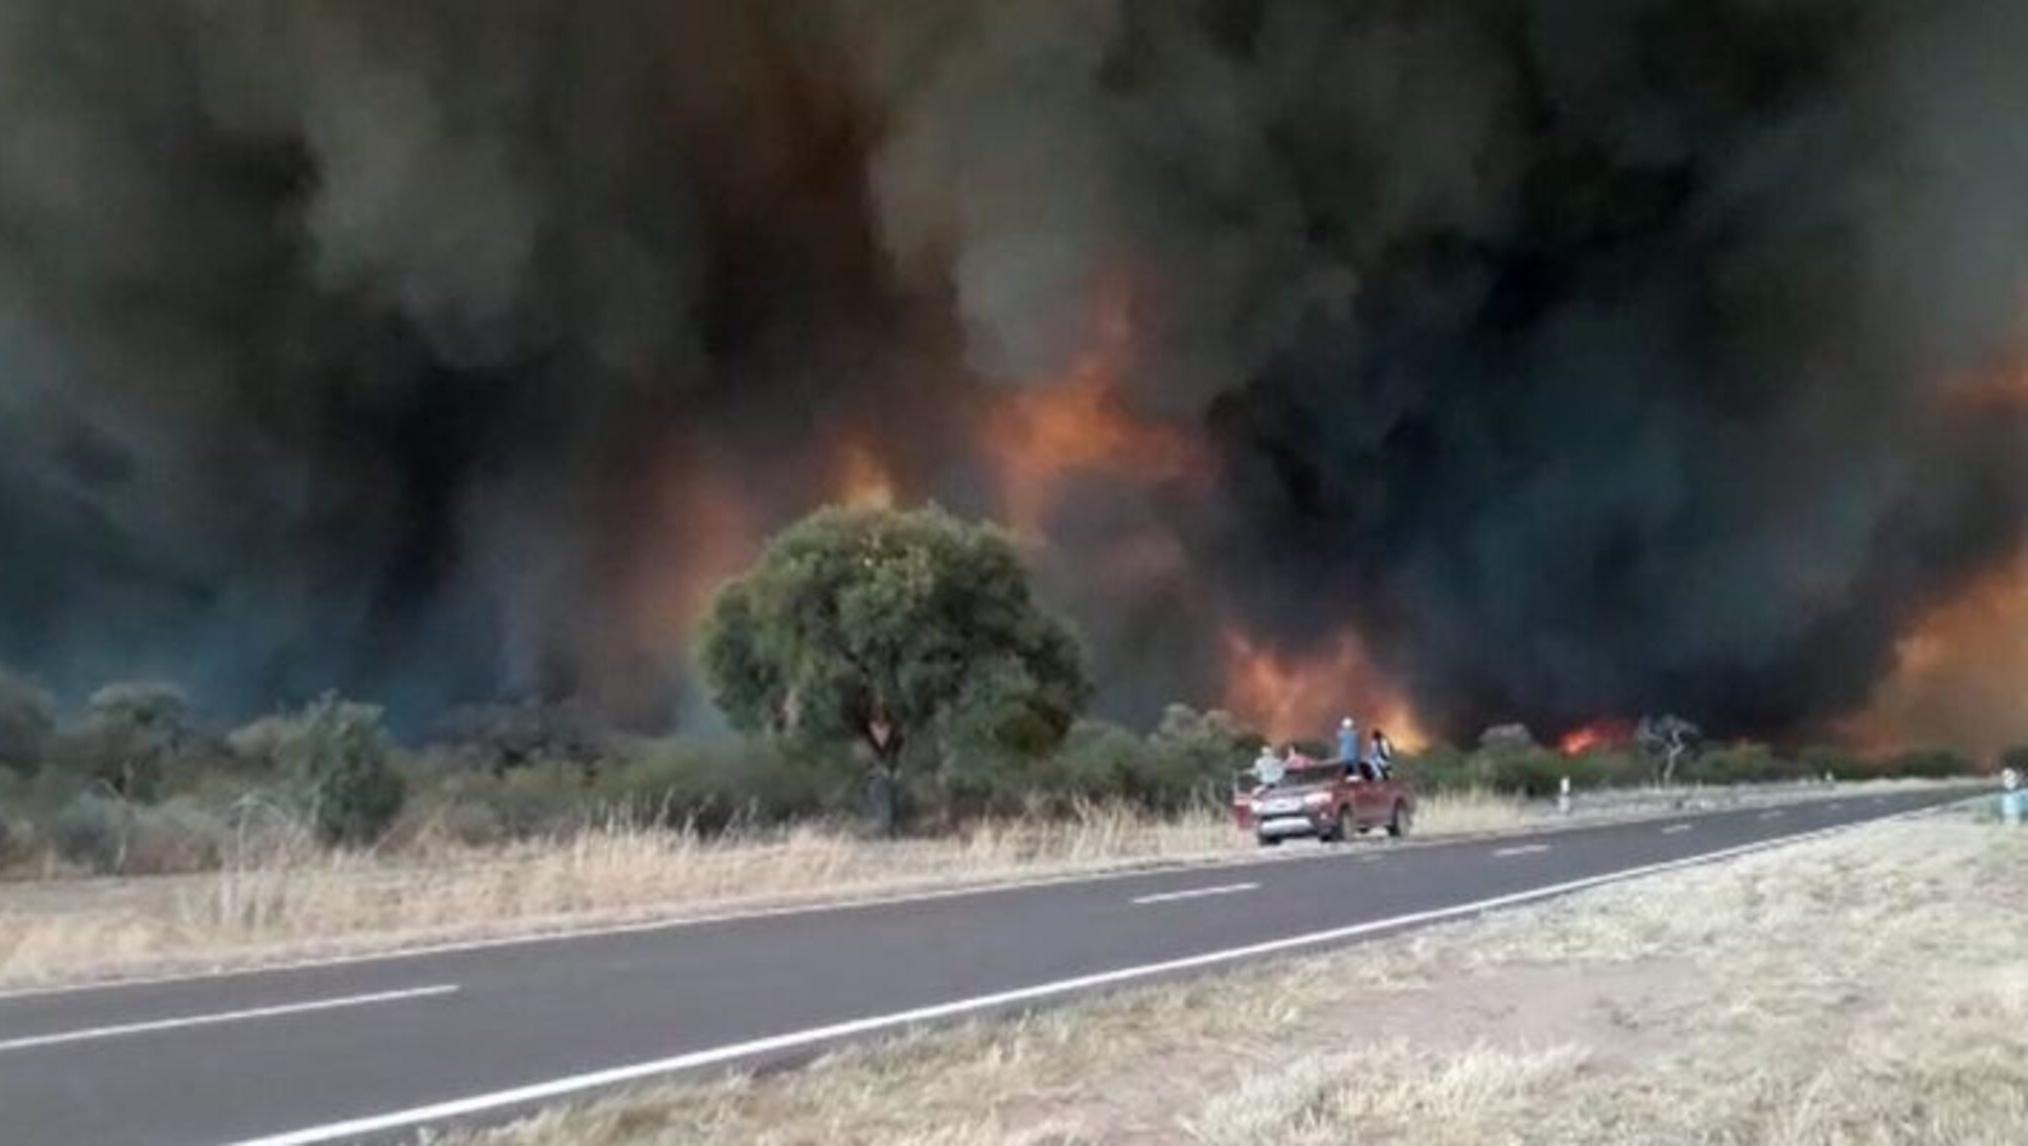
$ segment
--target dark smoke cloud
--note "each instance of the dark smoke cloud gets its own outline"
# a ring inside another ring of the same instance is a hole
[[[638,592],[700,527],[666,508],[709,456],[770,526],[829,489],[841,435],[873,442],[908,484],[975,511],[993,502],[973,440],[994,392],[1060,374],[1093,339],[1094,296],[1129,282],[1139,318],[1128,395],[1141,414],[1201,439],[1218,464],[1213,498],[1099,479],[1077,484],[1054,579],[1095,632],[1115,710],[1211,689],[1216,641],[1172,620],[1209,599],[1295,650],[1353,624],[1444,728],[1677,707],[1719,727],[1781,732],[1825,720],[1864,700],[1914,613],[2017,549],[2024,519],[2020,420],[1950,393],[2015,347],[2028,241],[2027,14],[1999,0],[1568,0],[1440,5],[1312,0],[713,4],[680,0],[14,1],[0,17],[0,651],[73,692],[103,678],[169,674],[245,710],[335,685],[415,715],[502,692],[584,693],[637,720],[672,711],[680,657],[638,624]],[[1135,530],[1173,532],[1188,560],[1150,585],[1109,586],[1075,571]]]

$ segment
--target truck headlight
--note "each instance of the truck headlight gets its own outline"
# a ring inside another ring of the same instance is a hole
[[[1304,798],[1305,805],[1311,807],[1320,807],[1331,803],[1331,794],[1327,792],[1317,792],[1308,794]]]

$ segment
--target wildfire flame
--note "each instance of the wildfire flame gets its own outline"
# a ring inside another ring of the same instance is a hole
[[[1188,438],[1173,429],[1145,422],[1130,411],[1121,393],[1123,379],[1132,362],[1133,331],[1130,294],[1120,288],[1103,294],[1095,318],[1096,339],[1060,378],[1042,381],[1007,398],[988,421],[988,442],[999,471],[1004,514],[1016,534],[1032,541],[1046,540],[1048,521],[1062,497],[1066,483],[1080,473],[1102,474],[1152,485],[1203,472],[1204,457]]]
[[[1405,698],[1379,675],[1356,634],[1344,634],[1322,653],[1305,658],[1283,654],[1256,641],[1237,627],[1228,627],[1223,634],[1227,671],[1224,707],[1256,725],[1272,739],[1330,738],[1342,717],[1349,715],[1359,721],[1362,735],[1382,728],[1398,748],[1414,751],[1428,743]]]
[[[1574,729],[1564,734],[1558,741],[1558,752],[1567,757],[1576,757],[1591,751],[1621,747],[1632,739],[1632,729],[1622,720],[1600,720]]]

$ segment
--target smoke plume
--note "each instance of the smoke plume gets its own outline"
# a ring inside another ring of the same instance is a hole
[[[867,483],[1025,525],[1052,593],[1089,631],[1111,711],[1221,695],[1233,643],[1341,663],[1407,694],[1424,726],[1457,734],[1505,718],[1553,726],[1667,708],[1728,732],[1780,735],[1830,727],[1869,701],[1913,625],[2015,560],[2025,536],[2022,290],[2028,277],[2028,11],[2004,0],[1537,0],[1430,5],[1371,0],[1062,0],[1058,2],[567,0],[13,0],[0,27],[0,656],[71,692],[112,677],[172,676],[214,703],[248,711],[332,687],[387,702],[407,718],[498,694],[576,695],[648,724],[685,713],[684,642],[702,597],[786,519]]]

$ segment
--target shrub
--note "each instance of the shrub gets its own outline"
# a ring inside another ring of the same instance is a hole
[[[133,819],[131,807],[122,799],[86,791],[70,801],[57,813],[51,826],[52,843],[60,858],[99,874],[113,874],[122,869]]]
[[[449,839],[467,846],[484,846],[497,843],[507,836],[507,825],[492,807],[478,803],[459,803],[443,808],[438,822],[439,830]]]
[[[28,800],[30,785],[24,777],[0,769],[0,870],[29,860],[36,844],[34,826],[28,815]]]
[[[232,833],[224,821],[196,802],[178,798],[159,805],[132,809],[125,852],[119,870],[123,874],[159,874],[198,871],[217,867],[227,851]]]
[[[1686,782],[1718,785],[1769,783],[1799,780],[1822,772],[1812,772],[1808,764],[1800,760],[1779,757],[1765,745],[1747,743],[1710,750],[1687,760],[1680,769],[1679,778]]]
[[[168,766],[196,742],[187,701],[180,690],[165,684],[130,683],[105,686],[90,697],[81,725],[55,741],[50,754],[60,766],[107,787],[124,799],[148,802],[159,797]]]
[[[1801,772],[1809,778],[1819,778],[1828,773],[1836,780],[1855,780],[1878,774],[1878,769],[1856,753],[1844,748],[1825,745],[1805,747],[1798,755]]]
[[[278,758],[325,843],[356,844],[375,840],[399,814],[407,785],[391,765],[391,749],[377,707],[346,702],[329,694],[304,709],[279,739]]]
[[[591,806],[601,814],[621,813],[651,818],[672,826],[686,824],[705,831],[720,831],[736,824],[773,824],[847,808],[860,790],[851,760],[821,754],[791,755],[765,741],[704,741],[669,739],[640,745],[627,760],[604,769],[591,787]]]
[[[1396,770],[1424,793],[1468,789],[1475,783],[1472,757],[1449,744],[1436,744],[1417,752],[1401,755]]]
[[[1558,792],[1564,776],[1570,773],[1571,760],[1539,747],[1521,748],[1506,747],[1479,753],[1473,770],[1481,777],[1481,785],[1498,791],[1517,792],[1530,797],[1544,797]]]
[[[1906,751],[1893,757],[1889,764],[1892,775],[1913,778],[1947,779],[1973,775],[1977,770],[1973,761],[1961,753],[1947,749],[1929,748]]]
[[[477,705],[454,710],[438,722],[433,741],[467,766],[502,772],[542,763],[571,763],[589,772],[612,753],[613,733],[593,711],[575,701],[557,702],[528,701],[524,703]]]
[[[524,837],[560,834],[585,824],[593,799],[582,771],[570,764],[529,764],[502,774],[482,774],[453,784],[450,789],[459,804],[470,803],[484,809],[507,836]]]
[[[1116,723],[1083,720],[1073,727],[1060,752],[1049,763],[1034,790],[1048,793],[1049,811],[1067,812],[1078,803],[1122,799],[1135,790],[1153,792],[1162,788],[1161,775],[1187,775],[1194,769],[1190,751],[1158,738],[1152,743]]]
[[[1491,726],[1484,730],[1479,739],[1479,749],[1483,752],[1507,752],[1514,753],[1530,751],[1540,747],[1525,724],[1513,723]]]

